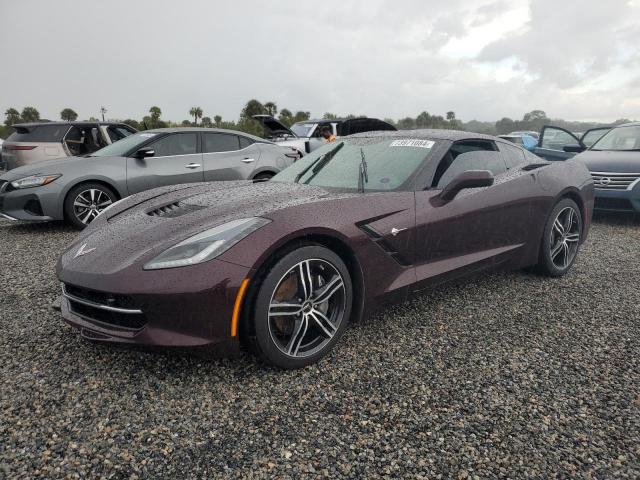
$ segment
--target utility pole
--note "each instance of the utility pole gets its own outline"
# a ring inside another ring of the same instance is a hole
[[[107,113],[107,109],[103,106],[101,106],[100,111],[102,115],[102,120],[104,123],[105,119],[105,113]]]

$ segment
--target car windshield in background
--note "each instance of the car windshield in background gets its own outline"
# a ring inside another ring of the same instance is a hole
[[[640,151],[640,126],[617,127],[609,131],[592,146],[591,150],[620,151]]]
[[[89,156],[94,157],[119,156],[125,156],[126,154],[137,146],[142,144],[151,138],[157,135],[157,133],[147,132],[141,132],[139,133],[133,134],[125,138],[94,152]]]
[[[71,126],[67,124],[53,124],[51,125],[41,125],[33,127],[16,127],[16,131],[8,137],[7,141],[12,142],[61,142],[65,135],[70,130]]]
[[[308,137],[315,124],[313,123],[298,123],[291,126],[290,128],[293,133],[299,137]]]
[[[382,140],[367,138],[361,138],[327,144],[297,162],[274,177],[271,181],[292,182],[342,189],[358,189],[361,176],[360,172],[364,164],[366,173],[363,184],[364,191],[382,191],[401,190],[420,166],[431,153],[436,143],[432,140],[418,139],[390,139]]]

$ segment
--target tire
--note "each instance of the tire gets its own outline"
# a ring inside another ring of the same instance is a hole
[[[111,204],[117,201],[118,197],[114,191],[102,184],[96,183],[82,183],[72,188],[68,193],[64,202],[64,216],[67,223],[77,228],[82,229],[86,227],[101,211]],[[80,205],[83,201],[87,203],[87,208]]]
[[[536,270],[543,275],[554,277],[563,276],[569,271],[576,259],[582,239],[582,218],[579,207],[573,200],[566,198],[561,200],[556,204],[547,220],[542,239],[539,256],[539,260]]]
[[[249,320],[252,334],[249,343],[255,354],[267,363],[283,369],[293,369],[305,367],[318,361],[332,349],[342,336],[347,326],[353,302],[353,292],[350,274],[343,260],[332,251],[322,246],[304,246],[290,252],[272,266],[260,284],[255,300],[252,316]]]
[[[253,179],[254,182],[264,182],[270,180],[274,175],[273,173],[265,172],[266,173],[261,173],[255,176]]]

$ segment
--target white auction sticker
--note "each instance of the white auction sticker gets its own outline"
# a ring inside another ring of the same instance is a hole
[[[404,140],[398,140],[391,142],[390,147],[408,147],[425,148],[429,149],[432,148],[435,142],[430,140],[410,139],[406,139]]]

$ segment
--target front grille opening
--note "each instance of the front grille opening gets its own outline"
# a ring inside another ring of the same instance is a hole
[[[633,207],[629,200],[625,199],[617,198],[611,198],[595,197],[595,209],[610,210],[633,211]]]
[[[65,291],[71,296],[94,303],[111,307],[130,309],[140,309],[140,305],[132,297],[124,295],[117,295],[88,289],[67,284],[65,284]]]
[[[24,210],[28,212],[30,214],[36,216],[44,216],[44,215],[41,204],[40,203],[37,199],[31,199],[26,202],[26,203],[24,207]]]
[[[108,311],[82,304],[69,299],[70,311],[90,321],[94,321],[109,325],[114,327],[132,330],[139,330],[145,326],[147,322],[146,318],[144,314],[127,314]]]

